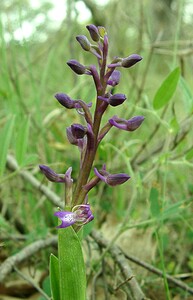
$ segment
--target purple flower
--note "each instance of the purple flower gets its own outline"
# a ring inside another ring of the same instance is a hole
[[[121,63],[121,66],[125,68],[127,68],[131,67],[137,63],[138,62],[142,60],[142,57],[140,55],[136,54],[133,54],[129,56],[125,58],[124,57]]]
[[[93,220],[94,218],[94,217],[91,211],[90,206],[89,204],[83,204],[73,207],[72,211],[59,211],[54,213],[55,216],[59,218],[62,222],[61,225],[57,226],[57,228],[65,228],[74,224],[81,226]]]
[[[123,94],[115,94],[111,96],[110,95],[109,101],[108,101],[111,106],[116,106],[120,105],[126,100],[126,96]]]
[[[116,70],[115,69],[109,78],[107,82],[107,84],[114,87],[115,86],[119,84],[120,79],[121,75],[120,71]]]
[[[98,96],[98,100],[99,99],[111,105],[112,106],[116,106],[120,105],[126,100],[126,96],[123,94],[117,94],[111,95],[110,93],[106,93],[104,97],[102,96]]]
[[[49,181],[53,182],[64,183],[65,181],[65,174],[58,174],[56,173],[51,169],[47,166],[43,165],[39,165],[39,167],[41,171],[46,177]]]
[[[72,124],[71,126],[71,130],[72,134],[75,139],[81,139],[85,136],[87,132],[87,128],[84,126],[80,124]]]
[[[98,30],[98,29],[95,25],[91,24],[92,25],[87,25],[86,27],[88,30],[93,41],[98,42],[100,40],[100,36]]]
[[[79,149],[82,150],[85,142],[85,139],[84,138],[80,139],[79,137],[79,139],[75,138],[72,132],[72,130],[71,126],[69,127],[67,127],[66,130],[67,137],[69,141],[72,145],[74,145],[78,146]]]
[[[145,118],[143,117],[145,116],[137,116],[130,118],[132,119],[127,120],[119,118],[116,115],[109,120],[109,122],[111,125],[123,130],[129,131],[133,131],[135,130],[141,125]]]
[[[68,65],[76,74],[81,75],[86,73],[86,67],[78,62],[77,60],[72,60],[74,59],[70,60],[67,62]]]
[[[111,186],[114,186],[122,184],[131,178],[130,177],[130,176],[124,173],[115,174],[111,174],[106,171],[104,166],[103,169],[99,171],[98,172],[97,168],[94,168],[94,172],[97,177],[106,183]]]
[[[88,51],[90,51],[91,47],[91,45],[89,41],[86,36],[82,35],[78,35],[76,38],[77,40],[80,44],[83,49],[83,50]]]
[[[114,59],[111,63],[111,64],[108,65],[108,68],[112,68],[119,67],[129,68],[136,64],[137,63],[142,60],[142,57],[140,55],[136,54],[133,54],[125,58],[120,58],[118,57]]]
[[[61,105],[69,109],[75,108],[77,106],[74,106],[78,103],[77,102],[73,100],[66,94],[61,93],[57,93],[56,95],[55,93],[55,97]],[[81,108],[81,107],[82,106],[78,107]]]

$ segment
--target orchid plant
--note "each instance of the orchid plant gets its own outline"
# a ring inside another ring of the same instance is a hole
[[[86,66],[73,59],[67,62],[68,66],[78,75],[87,75],[93,79],[96,92],[96,102],[94,105],[94,113],[92,116],[91,109],[92,103],[87,103],[79,99],[71,99],[71,97],[63,93],[58,93],[54,96],[62,106],[67,109],[75,109],[80,115],[83,120],[83,124],[73,124],[66,129],[67,137],[70,143],[80,149],[80,168],[75,185],[71,176],[72,171],[72,167],[69,167],[65,174],[58,174],[48,167],[44,165],[40,165],[40,169],[49,180],[56,183],[64,184],[65,188],[64,210],[59,210],[53,214],[59,218],[58,233],[58,258],[51,254],[50,263],[50,273],[52,297],[53,300],[71,300],[75,299],[86,300],[86,273],[81,244],[81,236],[80,234],[82,226],[93,220],[94,217],[88,195],[90,190],[94,187],[102,180],[111,187],[122,184],[129,180],[130,176],[124,173],[112,174],[106,170],[105,163],[99,170],[93,166],[96,153],[100,143],[112,127],[127,131],[134,131],[141,125],[144,120],[144,116],[135,116],[128,120],[122,119],[115,115],[110,118],[106,124],[102,124],[102,119],[105,112],[109,106],[115,107],[124,103],[126,99],[126,95],[119,93],[113,95],[113,87],[119,84],[121,73],[116,69],[125,68],[130,68],[143,59],[139,54],[133,54],[125,58],[116,57],[110,62],[108,62],[108,34],[103,26],[88,25],[87,28],[92,42],[90,42],[86,36],[82,35],[77,36],[76,38],[82,49],[89,52],[96,57],[98,66],[92,65]]]

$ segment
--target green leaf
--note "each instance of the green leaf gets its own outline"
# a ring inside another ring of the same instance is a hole
[[[55,255],[51,254],[50,257],[50,283],[52,296],[53,300],[60,300],[60,296],[59,279],[59,264],[58,259]]]
[[[76,299],[81,300],[86,300],[86,276],[85,267],[82,250],[79,238],[74,230],[71,226],[66,228],[58,230],[58,241],[59,263],[60,285],[60,300]]]
[[[159,201],[159,193],[157,189],[156,188],[152,188],[150,192],[149,200],[150,202],[150,207],[151,213],[153,217],[156,217],[160,215],[161,209]]]
[[[158,110],[159,109],[166,105],[172,97],[176,89],[180,75],[180,68],[178,67],[172,71],[163,82],[159,88],[156,93],[153,101],[153,105],[154,109]]]
[[[24,163],[25,156],[27,151],[27,147],[29,132],[30,123],[30,119],[28,116],[28,118],[23,121],[25,122],[22,122],[20,127],[18,131],[18,133],[16,137],[16,158],[19,165],[23,165]]]
[[[4,171],[6,163],[6,161],[8,150],[10,143],[12,135],[13,128],[15,120],[15,118],[13,115],[7,122],[0,134],[1,147],[0,148],[0,177],[1,177]]]
[[[165,219],[172,217],[173,217],[177,214],[184,208],[185,203],[184,201],[180,201],[178,202],[173,204],[169,206],[164,210],[162,214],[162,218]]]
[[[174,117],[170,122],[170,128],[171,132],[176,134],[180,129],[180,127],[176,117]]]
[[[187,153],[185,157],[187,160],[191,160],[193,157],[193,149],[190,149]]]
[[[193,96],[190,88],[186,80],[181,76],[180,79],[180,85],[182,89],[183,95],[185,99],[184,104],[186,105],[184,105],[187,110],[187,112],[191,112],[193,107]]]

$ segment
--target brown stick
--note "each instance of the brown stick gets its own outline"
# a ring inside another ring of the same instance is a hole
[[[10,155],[8,155],[7,158],[7,166],[10,170],[14,171],[18,171],[19,175],[25,180],[29,182],[34,187],[47,197],[53,204],[53,205],[58,207],[63,208],[63,206],[61,202],[61,199],[53,192],[49,189],[48,190],[47,186],[38,181],[31,173],[25,170],[20,170],[18,165],[14,157]]]
[[[151,272],[156,274],[162,277],[164,276],[163,272],[160,270],[147,263],[142,261],[135,257],[131,255],[129,255],[123,252],[126,258],[142,267],[150,271]],[[173,283],[175,285],[188,292],[191,294],[193,294],[193,288],[190,287],[181,281],[177,279],[172,276],[166,274],[166,279],[167,277],[168,282]]]
[[[1,264],[0,269],[0,282],[4,282],[2,281],[11,273],[14,268],[27,259],[33,255],[37,252],[50,246],[56,246],[57,244],[57,236],[53,236],[55,237],[48,238],[44,240],[43,239],[36,241],[25,247],[22,250],[16,254],[9,257]]]
[[[128,285],[130,289],[134,300],[143,300],[147,299],[141,289],[137,281],[133,275],[133,273],[125,258],[125,257],[120,248],[114,245],[108,251],[111,255],[114,260],[117,264],[120,269],[122,274],[125,279],[131,278],[130,280],[125,283],[126,284]],[[101,247],[106,248],[108,245],[108,241],[103,238],[97,231],[93,230],[91,233],[91,236]]]

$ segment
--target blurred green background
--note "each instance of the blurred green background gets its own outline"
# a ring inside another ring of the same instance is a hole
[[[102,229],[105,235],[105,226],[115,232],[122,223],[122,232],[127,232],[130,227],[139,227],[139,234],[145,250],[147,245],[146,232],[150,230],[151,241],[155,247],[154,255],[150,254],[149,263],[153,263],[165,272],[173,274],[193,274],[193,223],[192,219],[193,181],[193,119],[193,2],[189,0],[132,1],[124,0],[97,1],[91,0],[78,1],[68,0],[49,1],[3,0],[0,4],[0,171],[0,239],[4,244],[1,260],[14,253],[30,242],[56,232],[55,227],[57,222],[53,215],[54,207],[40,192],[20,176],[21,171],[28,171],[63,199],[63,187],[47,182],[39,171],[38,164],[46,164],[59,173],[65,172],[69,166],[73,167],[72,175],[75,182],[79,163],[79,151],[68,143],[66,136],[66,127],[82,121],[77,112],[63,109],[54,98],[55,92],[64,92],[74,99],[81,99],[87,102],[95,101],[95,89],[89,76],[76,76],[66,65],[66,60],[75,59],[84,64],[96,63],[95,58],[81,49],[75,38],[80,33],[89,36],[85,27],[88,24],[102,25],[107,29],[110,43],[110,58],[116,56],[125,57],[133,53],[139,53],[144,59],[133,68],[121,71],[122,75],[120,85],[115,88],[115,92],[126,93],[127,101],[120,107],[113,107],[108,110],[103,122],[115,114],[126,119],[138,114],[145,115],[145,121],[139,129],[132,133],[112,129],[101,144],[94,164],[99,167],[105,162],[112,173],[120,172],[129,173],[132,178],[129,182],[115,189],[100,184],[91,192],[89,200],[95,215],[94,227]],[[20,171],[12,171],[6,163],[8,153],[16,159]],[[153,291],[154,281],[150,276],[143,279],[145,292]],[[46,269],[49,255],[45,254],[37,265]],[[168,299],[169,288],[165,287],[163,299]],[[130,243],[134,244],[138,236],[130,238]],[[171,298],[178,292],[171,290]]]

